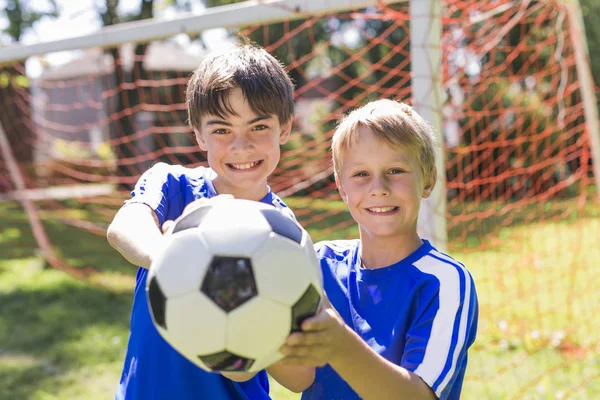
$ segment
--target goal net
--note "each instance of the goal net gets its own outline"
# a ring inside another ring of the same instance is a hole
[[[207,51],[234,43],[238,34],[259,43],[286,65],[295,83],[297,109],[292,136],[283,147],[281,162],[270,181],[271,188],[283,197],[315,240],[357,238],[358,230],[336,190],[330,159],[330,141],[338,116],[375,98],[394,98],[413,104],[417,78],[427,76],[432,94],[439,88],[437,103],[415,105],[431,118],[441,140],[441,204],[433,204],[432,211],[445,220],[443,233],[449,253],[466,264],[476,281],[480,302],[480,331],[469,360],[464,399],[557,398],[589,399],[600,396],[599,338],[600,226],[594,136],[585,94],[591,90],[577,58],[582,48],[581,24],[569,1],[448,0],[439,5],[439,15],[419,15],[441,22],[424,33],[424,39],[438,35],[437,47],[421,49],[432,57],[425,62],[412,62],[418,42],[410,2],[373,2],[368,8],[292,9],[277,2],[258,4],[243,10],[250,19],[269,8],[273,13],[249,26],[234,22],[196,37],[181,35],[145,42],[127,41],[108,48],[87,47],[71,51],[65,63],[46,65],[39,77],[28,77],[24,66],[34,62],[44,66],[48,55],[42,53],[0,62],[0,127],[5,138],[0,155],[0,230],[11,243],[9,257],[20,257],[39,247],[52,265],[83,278],[103,269],[101,257],[87,269],[69,263],[69,247],[58,247],[60,235],[104,235],[108,224],[143,171],[159,161],[198,167],[207,163],[186,122],[185,84]],[[33,228],[34,235],[9,233],[25,226]]]

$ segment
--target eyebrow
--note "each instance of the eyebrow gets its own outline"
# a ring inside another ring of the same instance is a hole
[[[391,160],[391,163],[399,163],[410,164],[410,162],[408,158],[404,157],[398,157]],[[362,167],[367,166],[370,164],[369,163],[362,160],[359,160],[353,163],[349,163],[347,164],[356,167]]]
[[[224,120],[220,119],[211,119],[206,122],[207,126],[214,125],[218,125],[233,126],[232,124]],[[253,124],[257,122],[265,120],[272,119],[273,117],[269,115],[261,115],[251,120],[247,123],[249,125]]]

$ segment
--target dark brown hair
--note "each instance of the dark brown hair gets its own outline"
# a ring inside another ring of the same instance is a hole
[[[188,83],[186,93],[186,99],[189,124],[199,132],[202,116],[213,115],[223,118],[227,115],[233,113],[229,100],[229,94],[231,89],[239,87],[253,112],[258,115],[277,115],[281,124],[287,123],[292,118],[294,111],[294,102],[293,98],[294,88],[292,81],[281,64],[263,48],[250,43],[243,43],[235,46],[223,52],[209,54],[194,72]]]

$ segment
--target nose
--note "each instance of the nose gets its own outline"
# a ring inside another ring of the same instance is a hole
[[[231,148],[232,152],[236,153],[249,151],[253,148],[253,144],[249,137],[248,136],[244,134],[239,134],[241,135],[236,135],[235,139],[233,140]]]
[[[370,193],[371,196],[388,196],[390,193],[389,183],[386,177],[374,176],[371,182]]]

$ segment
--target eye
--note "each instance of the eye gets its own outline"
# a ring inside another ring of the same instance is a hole
[[[364,171],[361,171],[356,173],[352,176],[357,177],[367,177],[368,175],[368,173]]]
[[[405,169],[398,168],[394,168],[390,170],[390,174],[401,174],[407,171],[403,170]]]
[[[267,126],[263,124],[259,125],[257,125],[253,127],[253,130],[258,131],[260,131],[268,129],[268,126]]]
[[[216,129],[211,133],[218,135],[222,135],[228,133],[227,129],[221,128],[217,129]]]

